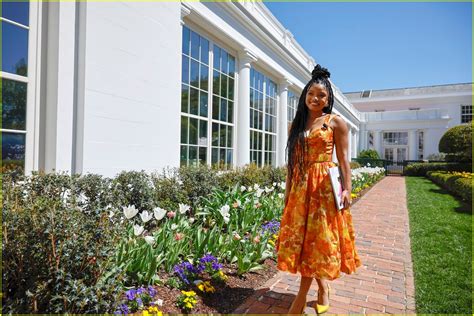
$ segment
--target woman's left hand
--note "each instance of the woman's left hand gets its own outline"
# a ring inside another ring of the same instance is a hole
[[[343,209],[348,209],[352,202],[351,197],[351,193],[347,190],[343,190],[342,195],[341,203],[343,204]]]

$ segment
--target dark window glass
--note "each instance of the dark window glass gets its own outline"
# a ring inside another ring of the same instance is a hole
[[[29,24],[29,1],[18,1],[12,2],[2,1],[2,17],[21,24],[28,26]]]
[[[234,79],[230,78],[229,77],[228,86],[228,98],[232,100],[234,99]]]
[[[193,60],[191,60],[191,72],[190,83],[192,86],[199,87],[199,63]]]
[[[189,144],[192,144],[197,145],[198,137],[198,120],[194,118],[189,118]]]
[[[183,28],[183,53],[189,56],[189,50],[190,44],[189,46],[190,36],[190,31],[188,28],[184,27]]]
[[[182,89],[181,96],[182,100],[181,101],[181,111],[187,113],[189,113],[189,87],[186,85],[182,85]]]
[[[188,159],[187,150],[188,146],[181,146],[180,153],[180,158],[181,166],[186,165],[187,163],[187,157]]]
[[[190,100],[190,112],[188,113],[198,115],[199,101],[199,93],[197,89],[191,87]]]
[[[182,82],[184,83],[188,83],[189,85],[189,58],[183,55],[182,58]]]
[[[222,53],[221,70],[223,73],[227,74],[228,72],[228,53],[223,50]]]
[[[226,125],[220,125],[220,137],[219,146],[222,147],[226,147],[227,131]]]
[[[213,73],[213,94],[218,95],[219,95],[220,83],[220,76],[218,71],[214,70]]]
[[[188,143],[188,117],[184,116],[181,116],[181,143],[184,144]]]
[[[233,123],[233,102],[229,101],[228,104],[228,121],[229,123]]]
[[[235,58],[233,56],[229,55],[229,73],[232,78],[234,77],[235,69]]]
[[[207,146],[207,121],[201,120],[199,122],[199,145],[202,146]]]
[[[227,146],[225,147],[232,147],[232,128],[231,126],[227,126]]]
[[[204,92],[201,91],[200,94],[200,116],[207,117],[208,113],[208,94]]]
[[[24,169],[25,149],[25,134],[18,134],[12,133],[2,132],[2,167],[13,168],[17,168]]]
[[[205,63],[207,65],[209,62],[209,41],[201,37],[201,62]]]
[[[199,150],[199,160],[200,164],[205,165],[206,165],[207,157],[207,148],[203,147],[200,147]]]
[[[200,44],[199,35],[196,33],[191,31],[191,57],[196,58],[194,59],[199,60],[199,48]]]
[[[208,90],[208,86],[209,74],[208,75],[209,68],[206,66],[202,64],[201,63],[200,78],[200,88],[207,91]]]
[[[27,84],[22,82],[12,81],[14,80],[2,79],[2,101],[1,105],[2,111],[2,128],[5,129],[26,130],[26,106],[27,88]]]
[[[227,101],[225,99],[221,99],[220,116],[220,120],[222,121],[226,121],[227,119],[226,115],[227,113]]]
[[[214,45],[213,56],[214,54],[213,61],[214,59],[213,64],[214,69],[220,70],[220,55],[221,51],[219,47],[216,45]]]
[[[219,138],[218,140],[219,134],[219,124],[215,123],[212,123],[212,145],[214,146],[218,146],[218,144]]]
[[[18,26],[2,21],[2,71],[11,73],[23,76],[27,76],[28,56],[28,30],[22,28]]]
[[[218,149],[216,148],[212,148],[212,153],[211,162],[212,164],[216,164],[218,161]]]
[[[219,101],[219,97],[214,96],[213,98],[212,111],[212,118],[218,120],[219,118],[219,107],[220,103]]]
[[[197,158],[197,151],[198,147],[194,146],[189,146],[189,164],[192,165],[196,165],[198,161]]]

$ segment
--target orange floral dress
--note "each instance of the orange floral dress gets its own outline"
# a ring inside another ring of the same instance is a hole
[[[305,173],[301,182],[297,183],[298,172],[296,167],[290,187],[285,189],[290,190],[287,204],[284,209],[281,221],[279,239],[277,245],[277,266],[279,270],[295,273],[300,272],[302,276],[333,280],[339,277],[341,271],[348,274],[355,272],[357,267],[361,266],[361,262],[355,248],[355,235],[350,208],[338,211],[336,205],[328,172],[328,168],[337,165],[331,160],[334,147],[333,130],[328,124],[335,115],[329,113],[324,121],[328,127],[313,130],[306,137],[308,147],[307,151]]]

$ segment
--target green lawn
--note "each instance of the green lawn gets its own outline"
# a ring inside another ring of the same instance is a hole
[[[454,313],[459,314],[472,314],[472,206],[462,203],[425,177],[405,177],[407,189],[407,202],[409,211],[411,244],[414,269],[416,294],[415,295],[417,313],[442,314]]]

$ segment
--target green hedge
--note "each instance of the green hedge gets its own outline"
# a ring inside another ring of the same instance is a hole
[[[404,168],[404,176],[426,176],[428,171],[447,171],[468,172],[472,172],[472,164],[468,163],[414,163],[409,165]]]
[[[472,174],[464,172],[457,172],[435,171],[427,171],[427,177],[437,184],[444,188],[451,193],[455,195],[468,202],[472,202]]]

